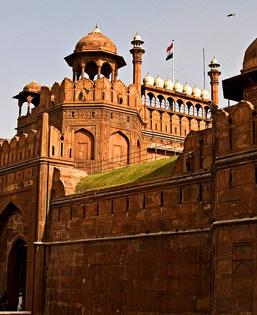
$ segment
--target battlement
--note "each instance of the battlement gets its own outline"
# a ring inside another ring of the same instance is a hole
[[[5,140],[0,146],[0,163],[1,167],[30,159],[31,159],[40,155],[40,147],[41,131],[31,130],[28,135],[24,133],[20,136],[16,136],[10,140]]]

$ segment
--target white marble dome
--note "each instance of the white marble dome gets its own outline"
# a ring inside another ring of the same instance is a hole
[[[153,85],[154,85],[154,78],[149,74],[151,73],[146,73],[148,74],[144,77],[143,82],[144,84]]]
[[[183,87],[178,80],[177,80],[175,84],[174,85],[174,91],[182,93],[183,91]]]
[[[192,95],[196,97],[201,97],[201,91],[198,87],[196,84],[192,90]]]
[[[187,81],[183,88],[183,92],[186,94],[192,94],[192,87],[188,85]]]
[[[137,40],[141,41],[142,40],[139,34],[137,33],[136,33],[133,39],[135,41],[139,41]]]
[[[201,92],[201,97],[205,99],[209,99],[210,97],[209,93],[204,87]]]
[[[173,86],[174,86],[173,82],[168,78],[167,79],[164,83],[164,88],[166,89],[173,90]]]
[[[156,78],[154,81],[154,85],[157,87],[163,87],[164,86],[164,82],[158,74]]]

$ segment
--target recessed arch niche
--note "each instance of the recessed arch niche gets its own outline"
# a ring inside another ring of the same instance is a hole
[[[129,141],[127,137],[121,132],[116,132],[111,135],[109,139],[109,157],[114,164],[125,166],[125,165],[129,164]]]
[[[92,133],[85,129],[79,129],[79,130],[75,132],[75,156],[75,160],[80,161],[90,160],[94,160],[94,137]]]

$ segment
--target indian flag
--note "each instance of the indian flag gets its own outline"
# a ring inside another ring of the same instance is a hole
[[[172,42],[169,47],[168,47],[166,51],[167,55],[166,60],[172,59],[173,57],[173,40]]]

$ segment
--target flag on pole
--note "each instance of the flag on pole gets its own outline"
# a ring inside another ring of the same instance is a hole
[[[169,47],[168,47],[166,51],[167,55],[166,60],[172,59],[173,57],[173,40],[172,42]]]

